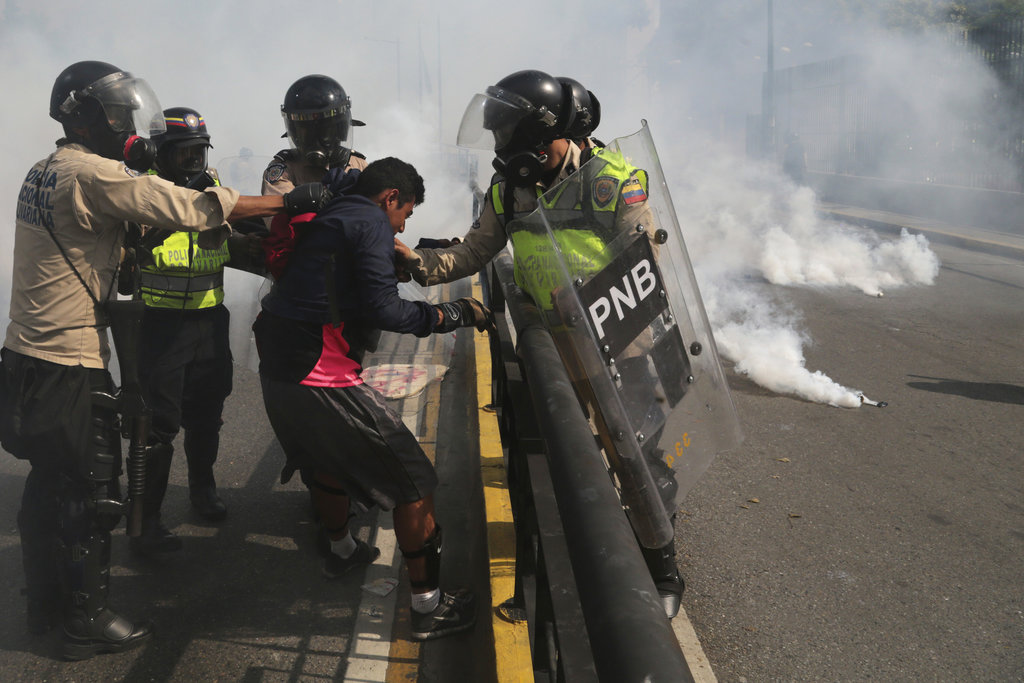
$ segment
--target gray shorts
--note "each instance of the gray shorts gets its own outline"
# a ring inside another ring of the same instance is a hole
[[[291,467],[327,473],[337,479],[355,503],[368,507],[375,504],[387,511],[400,504],[416,502],[434,491],[438,483],[434,467],[398,414],[388,407],[383,396],[366,384],[341,388],[313,387],[261,377],[265,408],[272,426]]]

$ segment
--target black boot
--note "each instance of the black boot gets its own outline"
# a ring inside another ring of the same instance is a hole
[[[219,447],[219,427],[217,428],[186,428],[183,442],[188,465],[190,493],[190,501],[193,507],[200,516],[209,521],[222,521],[227,515],[227,507],[217,493],[213,467],[216,461]]]
[[[207,487],[190,487],[190,501],[193,508],[201,517],[209,521],[222,521],[227,516],[227,507],[217,493],[216,487],[211,485]]]
[[[179,551],[182,546],[182,541],[162,524],[160,511],[167,487],[173,454],[173,445],[165,443],[157,443],[147,448],[146,476],[143,503],[142,532],[140,536],[129,538],[129,546],[132,553],[141,556],[152,556],[157,554]]]
[[[129,547],[132,553],[141,557],[151,557],[166,553],[170,553],[180,551],[182,547],[182,542],[180,538],[164,526],[159,516],[151,518],[144,518],[142,522],[142,531],[140,536],[129,538]]]
[[[151,444],[147,449],[146,462],[145,486],[143,501],[143,518],[159,517],[163,501],[166,493],[174,450],[172,444],[166,443]]]
[[[134,648],[145,642],[152,634],[152,626],[150,622],[135,623],[128,620],[105,607],[90,614],[83,610],[78,610],[65,619],[62,655],[66,660],[81,660],[90,658],[97,654],[123,652]]]
[[[664,547],[655,549],[641,548],[643,556],[653,579],[667,617],[670,619],[675,617],[679,610],[681,602],[681,597],[685,589],[685,584],[679,572],[675,562],[675,553],[674,542]]]
[[[74,538],[74,532],[64,534],[62,583],[65,606],[62,647],[62,656],[68,660],[88,659],[97,654],[122,652],[138,646],[150,637],[153,628],[148,622],[136,623],[128,620],[109,609],[106,604],[109,586],[110,533],[93,528],[85,537]]]

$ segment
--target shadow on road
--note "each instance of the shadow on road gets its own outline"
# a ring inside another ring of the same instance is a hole
[[[920,390],[953,395],[957,395],[976,400],[1024,405],[1024,387],[1012,384],[993,382],[973,382],[943,378],[928,377],[915,375],[909,376],[932,381],[926,382],[908,382],[909,387]]]

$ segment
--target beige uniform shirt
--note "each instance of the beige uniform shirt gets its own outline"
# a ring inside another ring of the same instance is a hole
[[[238,200],[239,192],[219,186],[200,192],[181,188],[154,175],[137,175],[120,163],[97,155],[77,143],[59,146],[54,155],[35,164],[24,181],[17,202],[10,321],[4,345],[15,352],[60,364],[105,368],[109,353],[105,322],[45,227],[49,227],[94,296],[102,302],[115,291],[112,285],[125,235],[125,220],[170,230],[220,228]]]
[[[261,195],[282,195],[292,190],[295,186],[312,182],[321,182],[328,169],[307,164],[295,154],[295,159],[290,158],[284,159],[280,154],[271,161],[264,173]],[[353,153],[350,157],[345,169],[346,171],[352,168],[363,170],[368,164],[367,160]]]
[[[477,273],[496,255],[504,248],[507,240],[503,218],[498,216],[494,208],[491,192],[486,191],[479,226],[470,230],[462,239],[460,244],[441,249],[414,249],[413,258],[405,263],[405,267],[415,280],[424,286],[454,281]],[[517,187],[514,194],[515,214],[519,215],[532,212],[537,206],[537,190],[533,187]],[[564,180],[579,167],[581,151],[576,145],[570,145],[551,187]],[[538,183],[543,192],[549,187]],[[504,182],[500,190],[504,201]]]
[[[291,191],[295,186],[312,182],[321,182],[328,169],[308,164],[302,160],[296,150],[284,150],[275,156],[264,172],[261,191],[262,196],[273,195],[283,195]],[[352,168],[363,170],[369,164],[364,158],[353,151],[345,168],[346,171]],[[269,231],[273,217],[266,217],[264,221]]]

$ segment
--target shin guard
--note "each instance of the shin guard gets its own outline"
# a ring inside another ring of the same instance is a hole
[[[425,557],[426,571],[426,579],[422,581],[410,581],[412,588],[432,590],[439,587],[441,554],[442,548],[442,531],[440,525],[435,525],[435,531],[419,550],[408,552],[402,550],[403,557],[407,560]]]

